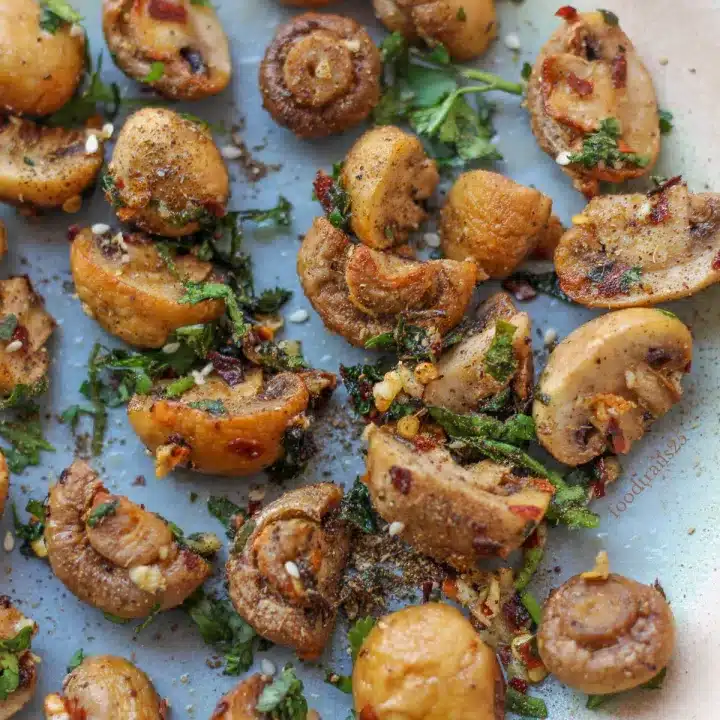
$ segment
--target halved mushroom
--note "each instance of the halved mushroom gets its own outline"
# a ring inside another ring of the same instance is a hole
[[[71,99],[85,71],[86,45],[83,27],[66,22],[52,12],[50,5],[32,0],[5,0],[0,7],[0,110],[15,114],[38,116],[48,115],[58,110]]]
[[[15,607],[9,597],[2,595],[0,599],[0,643],[10,643],[13,648],[0,650],[2,663],[0,675],[3,681],[0,699],[0,720],[8,720],[31,701],[37,682],[37,669],[36,665],[39,661],[30,649],[32,638],[38,632],[38,626]]]
[[[403,313],[419,326],[433,328],[442,334],[459,324],[471,299],[477,277],[477,269],[473,263],[448,260],[420,262],[377,251],[362,245],[354,245],[346,234],[332,226],[326,218],[316,218],[305,238],[298,254],[298,272],[305,293],[328,329],[341,335],[354,345],[362,347],[370,337],[395,329],[398,314]]]
[[[431,46],[444,45],[455,60],[469,60],[482,54],[496,36],[497,28],[495,5],[494,0],[373,0],[373,7],[378,18],[392,32],[400,32],[410,40],[420,38]]]
[[[569,5],[557,12],[565,21],[540,51],[529,80],[527,99],[533,133],[543,150],[557,160],[578,190],[590,197],[598,194],[600,181],[619,182],[648,173],[656,161],[660,145],[658,106],[652,79],[630,40],[620,27],[616,16],[605,9],[581,14]],[[594,146],[583,152],[584,142],[596,132]]]
[[[439,177],[435,161],[429,158],[417,137],[391,125],[371,129],[359,138],[350,150],[343,165],[341,181],[349,196],[352,212],[350,219],[351,229],[363,243],[377,250],[405,243],[411,230],[416,230],[427,215],[420,202],[430,197],[438,184]]]
[[[209,720],[262,720],[266,715],[257,711],[256,706],[265,687],[271,683],[270,678],[259,674],[255,674],[240,682],[221,698]]]
[[[527,313],[517,311],[507,293],[497,293],[487,300],[478,311],[478,320],[471,333],[457,345],[446,351],[441,357],[436,366],[438,378],[426,384],[423,399],[426,404],[439,406],[457,413],[475,412],[483,402],[510,388],[522,406],[531,399],[533,383],[533,360],[531,340],[531,320]],[[498,321],[507,323],[515,328],[511,343],[513,356],[515,360],[515,370],[503,375],[493,374],[486,369],[485,358],[496,337]]]
[[[210,300],[195,304],[182,304],[178,301],[183,294],[183,280],[199,282],[207,279],[213,271],[212,264],[200,260],[192,254],[178,255],[174,258],[176,274],[171,273],[151,238],[142,233],[104,232],[98,233],[86,227],[73,240],[70,252],[70,264],[77,293],[87,314],[97,320],[104,329],[132,345],[148,348],[158,348],[164,346],[170,334],[179,327],[212,321],[224,314],[223,300]]]
[[[162,391],[154,395],[135,395],[128,406],[128,414],[132,427],[147,447],[156,455],[156,472],[161,477],[178,465],[186,465],[199,472],[232,476],[243,476],[258,472],[286,458],[286,438],[305,434],[312,423],[306,413],[317,389],[313,373],[307,374],[307,381],[303,374],[281,373],[265,380],[261,368],[252,367],[230,384],[218,376],[212,375],[177,399],[163,398]],[[320,390],[333,389],[336,381],[333,375],[327,374]]]
[[[335,622],[341,578],[349,550],[349,531],[337,515],[344,491],[331,483],[320,483],[287,492],[252,519],[253,529],[243,547],[237,545],[232,549],[226,568],[231,600],[239,614],[261,635],[275,643],[294,648],[300,658],[311,660],[319,657],[329,638]]]
[[[575,301],[591,307],[618,308],[652,304],[689,296],[720,280],[720,193],[690,194],[679,178],[674,178],[648,194],[613,195],[594,198],[581,214],[573,218],[574,226],[563,235],[555,255],[555,264],[562,289]]]
[[[589,694],[611,694],[631,689],[651,680],[668,664],[675,645],[675,630],[672,612],[664,596],[656,587],[641,584],[629,578],[605,571],[585,573],[573,577],[552,593],[544,606],[543,617],[538,633],[538,650],[545,665],[562,683]]]
[[[606,452],[627,453],[635,441],[642,437],[653,421],[666,413],[682,396],[681,379],[690,369],[692,354],[692,337],[688,328],[676,317],[667,311],[635,308],[610,313],[594,319],[578,328],[556,347],[540,377],[533,408],[539,442],[559,461],[572,466],[583,464]]]
[[[39,125],[31,121],[10,116],[0,119],[0,201],[22,207],[45,209],[61,207],[70,211],[76,210],[82,193],[94,182],[103,162],[103,141],[93,130],[75,130]]]
[[[80,665],[70,672],[64,679],[62,694],[52,694],[45,697],[44,708],[46,720],[71,720],[75,718],[86,718],[94,720],[166,720],[168,703],[159,698],[148,676],[134,664],[124,658],[110,655],[99,655],[85,658]]]
[[[490,278],[501,278],[510,274],[536,246],[547,228],[551,216],[552,200],[533,188],[526,187],[496,173],[478,170],[462,174],[449,191],[446,202],[442,210],[440,227],[443,253],[449,258],[457,260],[472,259]]]
[[[218,94],[228,85],[231,74],[231,62],[228,41],[222,25],[211,3],[188,0],[147,0],[140,2],[133,0],[103,0],[103,29],[108,47],[114,60],[124,73],[138,81],[148,83],[159,93],[171,99],[194,100]],[[160,66],[162,71],[153,73]]]
[[[8,250],[7,235],[7,231],[4,223],[0,219],[0,260],[6,255]]]
[[[262,61],[259,77],[264,107],[278,124],[288,128],[300,138],[322,137],[341,132],[359,123],[367,117],[380,99],[380,83],[381,63],[379,51],[364,28],[353,19],[329,14],[306,13],[291,20],[279,28]]]
[[[58,482],[50,489],[45,537],[50,564],[55,575],[82,601],[120,618],[142,618],[157,610],[166,610],[178,606],[208,578],[212,569],[201,556],[177,542],[166,520],[121,496],[110,493],[94,471],[84,461],[76,461],[62,473]]]
[[[177,237],[197,232],[202,222],[224,215],[229,193],[229,180],[226,167],[207,127],[168,109],[162,108],[143,108],[128,118],[119,134],[104,184],[105,194],[121,221],[134,224],[148,232],[169,237]]]
[[[51,315],[45,310],[43,300],[34,290],[28,276],[16,276],[0,282],[0,318],[7,331],[11,331],[10,338],[0,340],[0,402],[21,385],[25,395],[34,395],[43,392],[47,386],[47,376],[49,365],[49,353],[45,346],[56,325]]]
[[[468,466],[460,466],[445,448],[437,447],[422,451],[412,443],[400,439],[386,429],[370,424],[365,432],[368,445],[366,483],[375,509],[387,522],[395,525],[399,536],[419,551],[462,570],[473,569],[480,557],[495,556],[505,557],[523,544],[545,515],[553,492],[546,480],[513,473],[512,468],[487,460]]]

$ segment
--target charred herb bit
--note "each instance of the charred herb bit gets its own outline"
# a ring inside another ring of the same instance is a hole
[[[19,419],[15,421],[0,421],[0,436],[9,442],[10,446],[0,447],[4,454],[10,471],[14,473],[21,473],[29,466],[35,466],[40,464],[40,451],[55,452],[55,447],[48,442],[44,437],[41,424],[38,419]]]
[[[340,375],[349,396],[350,402],[355,412],[360,416],[365,418],[372,414],[375,409],[373,393],[373,385],[383,380],[384,373],[381,369],[382,361],[372,365],[362,365],[348,366],[340,365]]]
[[[340,179],[342,164],[338,163],[333,166],[332,176],[327,175],[324,171],[318,170],[313,185],[315,199],[319,201],[330,223],[336,228],[342,230],[347,228],[351,215],[350,196],[342,186]]]
[[[6,341],[10,341],[18,325],[17,316],[11,313],[4,317],[0,322],[0,340]]]
[[[120,195],[120,191],[116,184],[114,179],[110,173],[105,169],[100,178],[100,186],[113,208],[119,208],[125,206]]]
[[[271,684],[265,686],[259,698],[255,710],[260,713],[267,713],[272,720],[306,720],[308,709],[308,705],[303,693],[304,687],[302,681],[298,678],[292,665],[288,664],[283,669],[279,676],[275,678]]]
[[[236,518],[246,518],[246,513],[242,508],[223,496],[211,496],[207,502],[208,511],[226,527],[226,533],[229,538],[235,537],[237,530],[237,525]]]
[[[267,474],[276,481],[290,479],[300,474],[305,468],[317,449],[316,445],[309,430],[299,427],[291,427],[285,431],[282,442],[284,453],[282,457],[266,469]]]
[[[13,503],[12,508],[15,536],[23,541],[20,551],[25,557],[34,557],[38,554],[34,551],[35,544],[43,539],[46,519],[46,510],[44,502],[37,500],[29,499],[24,510],[30,514],[29,523],[22,523],[19,517],[15,504]]]
[[[38,406],[31,399],[45,393],[48,388],[48,379],[45,377],[31,385],[19,383],[13,388],[10,394],[4,398],[0,399],[0,410],[13,409],[19,409],[27,413],[33,413],[38,410]]]
[[[524,62],[522,68],[521,72],[521,76],[525,82],[529,80],[532,73],[532,65],[528,62]]]
[[[573,302],[569,296],[564,292],[560,286],[559,279],[556,273],[552,272],[540,273],[518,272],[509,277],[503,284],[504,289],[510,289],[507,283],[514,282],[526,282],[536,291],[556,298],[569,303]]]
[[[276,206],[265,210],[257,209],[252,209],[240,211],[240,218],[243,220],[250,220],[258,224],[269,222],[279,226],[286,227],[290,226],[292,220],[291,215],[293,207],[288,199],[280,195]]]
[[[674,127],[673,120],[673,112],[663,109],[659,109],[659,126],[661,134],[665,135],[671,133]]]
[[[276,286],[274,289],[267,289],[261,292],[260,296],[252,299],[248,306],[248,310],[254,314],[257,313],[270,315],[278,312],[282,306],[289,301],[293,294],[290,290]]]
[[[628,165],[640,167],[645,167],[649,164],[650,158],[631,152],[620,150],[621,126],[618,119],[610,117],[601,121],[599,129],[584,137],[582,151],[570,154],[568,158],[570,164],[577,163],[588,169],[601,165],[612,168]]]
[[[636,285],[640,283],[643,270],[638,266],[632,267],[616,261],[607,261],[593,268],[588,272],[587,277],[593,284],[602,296],[612,296],[620,293],[627,294]]]
[[[282,372],[285,371],[296,371],[308,368],[308,365],[302,354],[294,354],[288,351],[288,345],[284,343],[276,343],[269,341],[265,341],[254,349],[254,353],[259,364],[271,370]]]
[[[606,24],[612,27],[616,27],[619,26],[619,19],[617,15],[613,12],[605,9],[599,9],[598,12],[600,12]]]
[[[108,502],[102,503],[93,509],[88,516],[86,522],[89,527],[94,528],[105,518],[116,514],[119,506],[119,500],[115,499]]]
[[[391,332],[382,333],[367,340],[364,348],[395,352],[401,360],[420,362],[425,360],[434,362],[443,342],[438,338],[434,337],[434,333],[429,329],[408,323],[404,316],[400,315],[395,329]]]
[[[215,282],[198,282],[186,281],[184,285],[184,294],[177,300],[181,304],[187,304],[194,305],[209,299],[220,299],[225,302],[226,310],[232,326],[233,337],[237,342],[244,337],[250,329],[250,324],[246,321],[235,293],[229,285]]]
[[[375,534],[378,530],[378,523],[376,514],[372,504],[367,486],[357,477],[350,491],[345,494],[341,503],[340,518],[351,523],[365,533],[370,534]]]
[[[41,29],[51,34],[55,34],[59,28],[65,24],[73,24],[82,22],[83,16],[79,13],[65,0],[42,0],[41,5],[41,12],[39,24]]]
[[[529,696],[522,693],[512,687],[508,687],[506,691],[505,700],[505,709],[507,712],[514,713],[522,717],[533,718],[548,718],[548,712],[547,707],[543,699]]]
[[[499,382],[505,382],[515,374],[518,366],[518,362],[514,352],[513,340],[517,327],[506,321],[499,318],[496,322],[494,338],[484,357],[484,369]]]

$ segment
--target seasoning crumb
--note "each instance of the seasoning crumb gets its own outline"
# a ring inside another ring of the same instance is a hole
[[[688,535],[693,535],[695,533],[696,529],[696,528],[693,527],[688,530]]]
[[[300,579],[300,574],[299,569],[296,563],[292,561],[287,561],[284,566],[286,571],[291,578]]]

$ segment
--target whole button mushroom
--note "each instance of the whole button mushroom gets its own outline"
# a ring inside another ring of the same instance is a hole
[[[86,45],[84,29],[80,26],[67,21],[52,12],[50,4],[31,0],[5,0],[0,6],[0,111],[21,115],[41,116],[48,115],[58,110],[70,100],[75,92],[85,71]]]
[[[500,720],[505,717],[504,701],[505,691],[503,676],[494,651],[484,643],[471,624],[457,609],[446,604],[428,603],[418,606],[411,606],[381,618],[366,638],[358,654],[353,668],[352,683],[354,706],[359,718],[371,720],[394,720],[398,718],[420,718],[426,720]]]
[[[648,305],[689,296],[720,280],[720,193],[690,193],[680,177],[674,177],[647,194],[613,195],[593,198],[582,213],[573,217],[573,227],[562,236],[555,254],[555,265],[561,287],[574,301],[590,307],[617,308]]]
[[[573,577],[551,594],[543,609],[542,621],[538,633],[538,650],[546,668],[562,682],[573,688],[589,694],[611,694],[631,689],[649,681],[668,664],[675,645],[675,632],[673,616],[665,597],[658,589],[607,571],[607,560],[605,556],[605,570],[586,573]]]
[[[127,119],[118,137],[103,185],[106,196],[121,221],[131,223],[148,232],[168,237],[178,237],[198,231],[202,223],[224,215],[229,193],[229,179],[226,167],[207,127],[170,110],[162,108],[142,108]]]
[[[308,13],[294,18],[279,28],[261,63],[259,77],[264,107],[278,124],[288,128],[299,137],[306,138],[322,137],[341,132],[359,123],[367,117],[380,99],[380,83],[381,63],[379,51],[364,28],[352,19],[330,14]]]
[[[690,369],[692,357],[692,337],[688,328],[671,313],[662,310],[634,308],[613,312],[594,319],[575,330],[554,349],[540,378],[532,407],[539,443],[560,462],[574,466],[585,463],[607,452],[627,453],[634,442],[641,438],[653,421],[668,412],[682,397],[681,379]]]
[[[0,720],[8,720],[22,710],[31,700],[37,684],[37,665],[41,661],[31,650],[32,637],[38,633],[38,626],[34,621],[26,617],[13,604],[9,597],[2,595],[0,599],[0,642],[2,658],[2,685],[0,695]]]
[[[194,100],[218,94],[228,85],[231,74],[231,62],[228,41],[221,23],[211,3],[188,0],[149,0],[143,3],[132,0],[103,0],[103,28],[107,44],[114,61],[128,76],[151,85],[157,92],[171,99]]]
[[[575,187],[589,197],[598,194],[600,181],[617,183],[647,174],[656,161],[660,146],[660,133],[657,101],[652,79],[629,38],[623,31],[615,14],[605,10],[581,13],[571,6],[564,6],[557,13],[564,21],[542,48],[533,68],[528,84],[527,101],[533,132],[542,149],[552,156],[573,181]]]

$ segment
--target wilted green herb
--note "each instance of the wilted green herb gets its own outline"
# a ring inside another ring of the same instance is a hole
[[[659,109],[659,125],[661,134],[668,134],[672,132],[674,126],[673,121],[673,113],[669,111],[664,109]]]
[[[26,626],[11,638],[0,640],[0,701],[4,701],[20,686],[20,665],[18,655],[30,648],[33,632],[33,626]]]
[[[532,418],[523,414],[516,414],[504,422],[486,415],[472,413],[463,415],[457,414],[440,407],[429,406],[428,410],[432,418],[453,438],[476,437],[498,440],[516,446],[524,445],[536,439],[534,422]]]
[[[131,620],[131,618],[124,618],[114,614],[107,612],[103,612],[103,615],[106,620],[115,624],[122,625],[128,624]]]
[[[40,451],[54,452],[55,448],[44,437],[40,422],[34,419],[11,421],[0,421],[0,436],[9,442],[10,446],[0,448],[4,454],[10,471],[14,473],[21,473],[30,465],[40,465]]]
[[[618,141],[621,136],[621,126],[618,119],[610,117],[601,121],[599,129],[584,137],[582,150],[569,156],[569,163],[577,163],[587,168],[593,168],[602,163],[609,167],[614,167],[620,164],[632,165],[643,168],[649,164],[649,158],[635,153],[621,151],[618,146]]]
[[[319,201],[328,219],[333,226],[343,230],[347,228],[351,214],[350,196],[343,187],[340,178],[343,164],[339,163],[333,166],[333,173],[331,177],[322,171],[317,172],[313,185],[313,198]]]
[[[373,385],[382,380],[384,375],[379,363],[374,365],[362,365],[348,366],[340,365],[340,374],[350,399],[351,404],[356,413],[362,417],[368,416],[374,409]]]
[[[548,711],[544,700],[523,694],[509,686],[506,691],[505,702],[505,710],[523,717],[534,718],[548,718]]]
[[[165,72],[165,66],[163,62],[156,61],[151,63],[149,72],[147,74],[143,79],[142,77],[142,82],[147,83],[151,83],[155,82],[159,80],[164,76]]]
[[[458,21],[465,22],[467,19],[467,15],[465,10],[463,7],[459,7],[456,14],[456,18]]]
[[[521,74],[522,78],[527,81],[530,77],[532,73],[532,65],[528,62],[524,62],[522,67]]]
[[[88,516],[86,523],[89,527],[94,528],[105,518],[116,514],[119,504],[119,500],[112,500],[100,504],[92,510]]]
[[[285,227],[290,226],[291,222],[291,212],[293,207],[289,200],[281,195],[276,206],[272,208],[263,210],[257,209],[244,210],[239,212],[241,220],[250,220],[259,224],[269,222]]]
[[[506,320],[498,319],[495,326],[495,335],[484,357],[484,369],[499,382],[505,382],[514,375],[519,365],[513,349],[513,339],[517,328]]]
[[[64,24],[70,24],[79,23],[83,20],[83,16],[79,13],[65,0],[41,0],[41,6],[40,27],[47,32],[53,34]]]
[[[516,575],[514,586],[516,591],[520,592],[524,590],[530,582],[533,576],[537,570],[544,556],[544,551],[542,547],[539,546],[525,549],[523,555],[523,565]]]
[[[438,348],[431,332],[422,327],[408,323],[404,316],[400,315],[395,329],[391,332],[382,333],[367,340],[365,344],[365,348],[395,352],[403,360],[409,360],[419,362],[424,360],[435,361]]]
[[[30,519],[28,523],[23,523],[20,519],[14,502],[12,508],[14,527],[16,537],[22,540],[23,544],[20,549],[21,553],[27,557],[34,557],[35,555],[30,544],[43,537],[44,533],[46,516],[46,511],[44,503],[38,500],[30,499],[27,503],[25,509],[30,515]]]
[[[307,716],[308,706],[303,694],[303,683],[296,675],[292,665],[286,665],[278,677],[274,679],[272,683],[264,687],[255,709],[261,713],[268,713],[271,720],[304,720]]]
[[[118,208],[123,207],[124,204],[120,195],[120,191],[115,182],[111,174],[105,169],[100,177],[100,186],[113,208]]]
[[[351,523],[364,532],[370,534],[376,533],[378,529],[377,517],[372,504],[367,486],[357,477],[350,491],[345,494],[341,503],[341,510],[340,515],[342,519]]]
[[[507,283],[512,281],[527,282],[531,287],[537,291],[551,296],[569,303],[573,302],[561,288],[559,283],[559,279],[555,271],[543,273],[517,272],[508,278],[502,285],[508,290]]]
[[[207,506],[209,513],[219,520],[226,528],[228,537],[233,538],[236,533],[236,526],[233,519],[237,517],[246,518],[246,513],[242,508],[223,496],[211,496],[207,502]]]
[[[96,407],[89,408],[75,404],[68,407],[60,416],[60,421],[69,425],[73,434],[76,432],[81,416],[87,416],[93,418],[93,427],[92,448],[93,454],[97,456],[102,452],[104,429],[102,422],[98,422],[98,411],[103,418],[107,412],[101,407],[99,411]]]
[[[67,667],[67,673],[71,672],[75,669],[80,666],[85,658],[84,650],[81,648],[74,652],[69,661]]]
[[[197,282],[187,281],[184,285],[184,292],[177,302],[181,304],[189,304],[193,305],[210,299],[220,299],[224,301],[228,315],[232,324],[234,340],[239,341],[246,335],[250,328],[239,305],[237,296],[229,285],[215,282]]]
[[[283,305],[285,305],[292,296],[292,291],[278,286],[273,289],[267,289],[261,292],[260,296],[251,300],[246,306],[249,312],[253,314],[261,314],[270,315],[278,312]]]
[[[276,343],[268,341],[264,341],[253,350],[256,355],[256,359],[259,364],[271,370],[280,371],[294,371],[306,369],[308,365],[302,354],[296,354],[288,351],[288,345],[284,343]]]
[[[4,317],[0,322],[0,340],[9,341],[12,337],[17,327],[18,323],[17,317],[11,313]]]
[[[284,480],[293,478],[300,474],[305,468],[317,449],[311,434],[308,430],[298,427],[289,427],[283,435],[283,456],[266,469],[267,474],[276,480]]]

